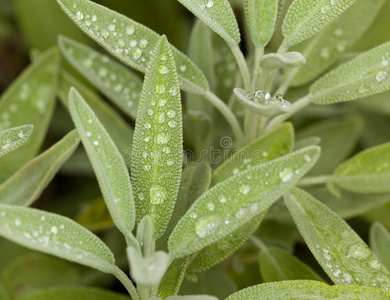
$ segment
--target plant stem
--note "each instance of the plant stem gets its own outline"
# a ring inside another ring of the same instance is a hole
[[[131,232],[127,235],[125,235],[126,242],[128,247],[132,247],[134,248],[140,252],[141,252],[140,246],[138,241]]]
[[[312,176],[306,177],[299,181],[298,186],[304,187],[307,186],[317,185],[322,184],[326,184],[326,182],[334,176],[330,175],[320,175],[318,176]]]
[[[129,293],[132,299],[133,300],[140,300],[139,296],[135,287],[132,282],[129,278],[120,268],[116,266],[112,274],[122,283]]]
[[[237,44],[234,44],[228,43],[229,47],[230,47],[235,58],[241,74],[244,86],[244,90],[245,89],[249,91],[251,87],[251,82],[249,69],[244,56]]]
[[[304,97],[293,103],[291,109],[288,113],[272,118],[266,127],[264,132],[266,132],[275,127],[279,125],[297,112],[299,111],[310,104],[311,102],[310,94],[309,94]]]
[[[253,74],[252,83],[252,89],[253,93],[256,89],[257,91],[258,84],[258,80],[260,75],[261,69],[259,64],[260,62],[260,60],[264,53],[264,47],[262,47],[256,46],[254,56]]]
[[[204,95],[204,97],[212,103],[221,113],[224,116],[231,127],[236,138],[237,142],[237,143],[240,147],[243,143],[244,136],[239,123],[237,119],[233,113],[224,102],[213,93],[211,91],[207,91]]]

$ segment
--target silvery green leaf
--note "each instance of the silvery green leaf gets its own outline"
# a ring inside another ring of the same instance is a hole
[[[287,46],[292,46],[305,40],[318,32],[341,14],[345,10],[354,3],[355,0],[294,0],[289,8],[284,20],[282,27],[282,31],[285,38]]]
[[[74,123],[80,135],[81,140],[87,153],[96,174],[99,184],[102,193],[108,209],[115,224],[122,233],[127,237],[132,236],[131,232],[134,226],[135,220],[135,213],[131,183],[127,168],[121,155],[110,136],[93,111],[78,92],[72,88],[69,94],[69,109]]]
[[[361,152],[338,167],[335,172],[331,181],[338,186],[350,191],[361,193],[373,193],[390,192],[390,188],[389,184],[390,180],[390,143],[386,143],[378,146],[367,149],[365,151]]]
[[[242,105],[250,111],[260,115],[272,117],[281,114],[288,112],[291,108],[291,103],[285,100],[281,97],[272,97],[268,92],[258,91],[255,93],[249,92],[243,89],[239,88],[235,88],[233,91]]]
[[[273,283],[269,283],[261,284],[244,289],[230,296],[225,300],[242,300],[246,299],[277,300],[293,299],[310,300],[319,299],[317,300],[334,299],[353,299],[357,297],[360,300],[370,300],[374,299],[381,300],[387,300],[390,294],[387,290],[377,288],[357,286],[337,285],[331,286],[317,281],[301,280],[294,280],[292,281],[285,281]]]
[[[39,150],[45,137],[46,133],[52,114],[55,103],[55,96],[59,67],[59,52],[53,48],[46,51],[23,72],[19,77],[2,95],[0,101],[0,130],[2,130],[26,124],[30,124],[34,126],[34,130],[28,140],[16,151],[7,155],[7,157],[0,158],[0,182],[3,181],[34,157]]]
[[[370,245],[373,251],[377,256],[381,262],[386,268],[389,272],[390,268],[390,256],[388,251],[390,244],[390,234],[386,227],[379,222],[375,222],[370,229]]]
[[[168,255],[164,252],[160,251],[154,253],[144,258],[141,253],[137,250],[132,247],[127,247],[127,254],[129,261],[130,265],[130,269],[132,277],[138,285],[153,287],[158,285],[166,271],[168,267],[169,263],[169,259]]]
[[[321,138],[319,137],[314,136],[312,137],[303,138],[295,142],[294,149],[294,150],[298,150],[312,145],[319,145],[321,141]]]
[[[315,163],[319,156],[320,151],[318,147],[310,147],[252,168],[233,176],[209,190],[195,202],[175,227],[169,239],[168,247],[173,256],[180,257],[193,253],[224,238],[254,218],[267,211],[271,205],[303,176]]]
[[[88,0],[57,0],[61,7],[68,15],[86,34],[97,42],[113,55],[126,64],[144,73],[146,72],[153,51],[160,37],[158,34],[143,25],[132,20],[114,11]],[[202,94],[208,89],[208,83],[201,71],[181,52],[174,47],[171,46],[178,72],[180,84],[182,89],[188,92]]]
[[[150,215],[153,221],[155,238],[159,238],[164,233],[174,207],[179,187],[182,167],[182,112],[178,82],[175,65],[171,49],[165,37],[162,37],[158,43],[151,59],[145,80],[138,112],[133,144],[132,162],[132,177],[138,221],[145,215]]]
[[[142,218],[142,219],[139,224],[137,229],[137,233],[136,237],[140,244],[143,250],[142,254],[146,257],[150,254],[152,250],[153,236],[153,226],[151,216],[147,215]]]
[[[306,64],[306,59],[301,53],[293,51],[295,52],[289,52],[282,54],[275,53],[271,53],[264,55],[260,61],[260,65],[262,69],[267,69],[269,70],[283,68],[292,68],[300,66]]]
[[[115,269],[114,256],[107,246],[95,235],[69,218],[46,212],[30,208],[0,204],[0,235],[12,241],[28,248],[52,255],[97,269],[103,272],[110,273]]]
[[[16,149],[22,145],[28,140],[31,135],[33,131],[33,125],[23,125],[16,127],[7,129],[0,131],[0,157],[1,157]]]
[[[245,0],[244,3],[246,21],[250,32],[253,44],[257,46],[266,46],[271,38],[273,34],[278,14],[279,0]]]
[[[67,135],[60,141],[44,152],[29,162],[0,185],[0,203],[16,205],[28,206],[40,196],[42,192],[53,178],[61,166],[72,154],[78,145],[80,140],[76,131],[73,131]]]
[[[313,103],[320,104],[329,104],[348,101],[383,92],[390,89],[390,41],[362,54],[331,71],[322,77],[313,84],[310,89],[311,99]]]
[[[293,187],[285,196],[285,201],[301,234],[305,240],[314,256],[334,283],[339,284],[369,286],[374,286],[390,289],[390,275],[368,247],[362,240],[344,220],[319,201],[304,191]]]
[[[385,1],[381,0],[356,0],[350,7],[331,23],[314,36],[294,47],[293,50],[302,53],[308,62],[305,65],[293,70],[286,70],[286,74],[285,78],[291,78],[291,85],[294,86],[302,85],[311,81],[321,74],[340,58],[363,34],[375,18]]]
[[[178,296],[171,296],[164,299],[171,300],[218,300],[218,298],[213,296],[205,295],[182,295]]]
[[[186,256],[181,258],[175,259],[173,261],[168,268],[159,286],[158,291],[158,296],[164,298],[165,298],[171,295],[176,295],[178,292],[182,283],[186,269],[187,263],[189,258],[190,257]]]
[[[142,83],[141,79],[129,70],[109,57],[101,54],[91,48],[66,37],[61,36],[58,41],[60,49],[62,53],[70,64],[77,70],[92,84],[128,115],[134,119],[136,118],[139,100],[142,87]]]
[[[229,43],[234,44],[238,44],[240,41],[240,35],[237,22],[235,16],[231,7],[228,0],[177,0],[214,31]]]
[[[294,133],[291,123],[286,123],[266,133],[239,151],[235,153],[225,162],[213,172],[211,187],[238,173],[256,165],[258,165],[290,153],[292,151],[294,140]]]

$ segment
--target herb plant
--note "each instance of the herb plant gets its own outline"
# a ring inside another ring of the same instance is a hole
[[[33,62],[2,96],[0,103],[0,235],[20,245],[113,275],[121,282],[133,300],[160,299],[310,299],[390,299],[389,223],[390,183],[390,147],[388,134],[373,133],[388,126],[374,123],[375,114],[387,114],[390,85],[390,41],[359,53],[352,51],[385,4],[385,0],[293,0],[246,0],[235,5],[244,12],[242,30],[246,52],[240,48],[241,35],[236,17],[229,0],[177,0],[197,17],[192,31],[188,56],[172,45],[166,37],[121,14],[89,0],[56,0],[64,13],[89,37],[111,54],[105,55],[86,44],[65,36],[58,36],[58,47],[31,54]],[[30,208],[60,169],[77,175],[95,175],[103,198],[90,204],[76,220],[42,209]],[[123,294],[84,286],[96,281],[78,281],[78,287],[59,287],[67,284],[54,284],[16,295],[3,275],[0,291],[1,299],[130,299]],[[67,110],[75,128],[39,155],[55,106],[56,95]],[[373,223],[369,235],[371,250],[362,238],[362,222],[352,228],[344,219],[362,216]],[[33,258],[40,266],[60,263],[50,257],[39,256]],[[61,264],[47,269],[76,270],[76,266]],[[276,51],[272,50],[279,28],[283,36]],[[101,99],[97,91],[111,101],[115,108]],[[60,64],[61,55],[73,70]],[[84,277],[99,277],[83,270]],[[94,225],[102,211],[108,213]],[[324,120],[310,125],[311,118]],[[376,121],[389,124],[382,116]],[[123,270],[129,264],[129,275]]]

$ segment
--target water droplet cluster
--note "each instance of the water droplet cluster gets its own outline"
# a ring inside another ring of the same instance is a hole
[[[252,99],[255,103],[267,106],[271,106],[277,103],[281,109],[282,111],[287,112],[291,109],[291,103],[283,99],[282,95],[277,95],[274,97],[271,96],[269,92],[266,92],[259,90],[254,95],[253,99]]]

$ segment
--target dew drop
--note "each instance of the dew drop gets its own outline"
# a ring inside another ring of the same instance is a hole
[[[197,218],[197,217],[196,213],[192,212],[189,216],[193,219]]]
[[[58,230],[56,226],[52,226],[50,231],[55,235],[58,233]]]
[[[168,147],[164,147],[162,151],[165,153],[170,153],[170,148]]]
[[[131,35],[133,34],[135,30],[134,26],[127,26],[125,32],[126,30],[126,34]]]
[[[130,46],[133,47],[135,47],[137,45],[137,41],[135,40],[131,40],[130,42]]]
[[[175,121],[169,121],[168,124],[171,128],[175,128],[177,126],[177,122]]]
[[[149,129],[151,128],[151,124],[150,123],[146,123],[145,125],[144,123],[144,128]]]
[[[385,59],[383,59],[382,64],[382,66],[387,67],[389,65],[389,61]]]
[[[95,15],[93,15],[91,19],[93,23],[94,22],[97,21],[97,16]]]
[[[205,238],[206,236],[211,234],[214,233],[218,226],[218,223],[214,221],[211,221],[210,218],[208,218],[206,219],[201,220],[196,224],[195,228],[196,234],[201,238]]]
[[[220,196],[219,198],[219,202],[222,203],[226,203],[227,200],[226,199],[224,196]]]
[[[368,92],[368,90],[365,85],[363,85],[359,88],[358,92],[359,90],[359,93],[364,93]]]
[[[93,143],[96,147],[99,143],[98,141],[94,141]]]
[[[153,110],[152,109],[148,109],[148,114],[149,116],[153,115]]]
[[[186,70],[186,66],[185,65],[181,65],[180,67],[180,71],[185,72]]]
[[[145,137],[144,140],[146,142],[148,142],[152,139],[149,137]]]
[[[115,31],[116,26],[114,24],[110,24],[109,26],[108,24],[108,30],[111,31]]]
[[[167,194],[166,189],[158,185],[156,186],[151,188],[150,192],[151,202],[153,204],[162,204],[167,198]]]
[[[168,72],[168,68],[165,66],[160,66],[159,68],[159,72],[162,74],[167,74]]]
[[[20,226],[22,223],[20,219],[18,217],[17,220],[16,218],[14,222],[16,226]]]
[[[244,185],[240,187],[240,193],[246,195],[248,194],[250,190],[250,186],[248,185]]]
[[[279,177],[282,181],[283,182],[287,182],[291,180],[293,176],[294,173],[293,172],[291,168],[285,168],[284,170],[279,173]]]
[[[305,156],[304,154],[304,158],[306,162],[310,162],[311,160],[310,156],[306,154]]]
[[[344,33],[342,28],[339,28],[335,30],[334,33],[335,35],[339,37],[343,36]]]
[[[215,210],[214,209],[214,204],[212,203],[208,203],[207,205],[207,209],[211,211]]]
[[[369,263],[370,267],[376,270],[380,269],[381,265],[379,261],[375,259],[371,260]]]
[[[158,123],[163,123],[165,120],[165,114],[163,113],[159,115],[158,118]]]
[[[206,7],[209,8],[213,7],[214,3],[212,0],[210,0],[206,3]]]
[[[149,42],[145,39],[141,39],[139,43],[140,47],[145,48],[147,47],[148,43]]]
[[[166,144],[169,140],[169,135],[168,135],[164,133],[161,133],[157,135],[157,143],[160,144]]]
[[[325,47],[321,49],[320,54],[321,58],[325,59],[329,58],[330,55],[329,48]]]
[[[379,82],[385,81],[388,77],[388,73],[384,71],[379,71],[376,76],[376,80]]]
[[[169,111],[168,111],[167,115],[170,119],[171,118],[175,117],[176,114],[175,111],[171,110]]]
[[[143,193],[139,193],[138,196],[138,197],[140,200],[144,200],[145,198]]]
[[[107,70],[104,68],[100,68],[102,69],[99,69],[98,75],[101,77],[103,77],[107,76]]]
[[[359,260],[365,259],[369,257],[370,256],[370,252],[363,244],[359,243],[355,244],[356,245],[351,246],[348,252],[348,256],[352,257]]]
[[[175,163],[171,160],[169,160],[167,163],[168,166],[171,166]]]
[[[82,20],[84,17],[83,13],[79,11],[77,11],[76,16],[78,20]]]

